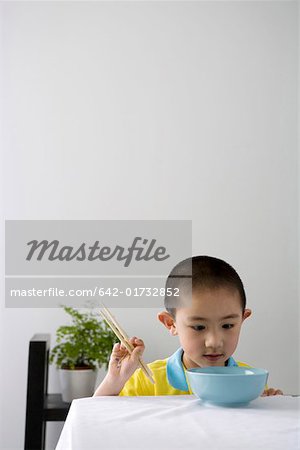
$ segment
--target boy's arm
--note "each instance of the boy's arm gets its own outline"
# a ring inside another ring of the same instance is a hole
[[[107,396],[111,395],[114,396],[119,395],[125,384],[139,366],[139,358],[142,354],[145,348],[143,341],[136,337],[132,337],[129,342],[135,347],[132,353],[130,354],[124,345],[119,343],[115,344],[109,361],[108,372],[101,384],[97,388],[93,396]]]
[[[109,377],[108,374],[106,376],[98,387],[93,395],[94,397],[97,396],[115,396],[119,395],[119,394],[123,388],[126,382],[124,383],[119,380],[118,377],[114,378],[115,377]]]

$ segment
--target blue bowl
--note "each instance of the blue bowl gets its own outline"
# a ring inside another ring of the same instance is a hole
[[[268,377],[268,370],[257,368],[235,367],[229,367],[223,366],[221,367],[216,367],[194,368],[186,370],[189,384],[193,393],[203,401],[219,405],[236,405],[248,403],[261,395],[264,390]]]

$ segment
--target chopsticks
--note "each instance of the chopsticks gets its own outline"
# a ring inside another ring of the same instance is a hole
[[[102,309],[100,309],[100,314],[121,342],[126,348],[130,355],[135,348],[129,341],[129,337],[125,331],[122,328],[115,318],[108,309],[103,303],[101,303]],[[141,369],[150,381],[154,384],[156,384],[152,376],[152,373],[141,357],[139,357],[139,364]]]

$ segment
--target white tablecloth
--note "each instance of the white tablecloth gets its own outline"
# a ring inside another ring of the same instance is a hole
[[[170,396],[144,397],[99,397],[74,400],[71,407],[57,446],[55,450],[130,449],[143,449],[164,450],[200,448],[206,450],[236,449],[241,450],[300,450],[300,398],[287,396],[261,397],[243,407],[220,407],[203,404],[193,396]]]

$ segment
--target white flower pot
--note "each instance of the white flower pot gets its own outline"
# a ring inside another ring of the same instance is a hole
[[[63,401],[68,402],[78,398],[89,397],[93,395],[95,389],[95,385],[97,374],[96,370],[88,369],[75,369],[73,370],[59,369],[59,375],[62,393],[62,397]]]

